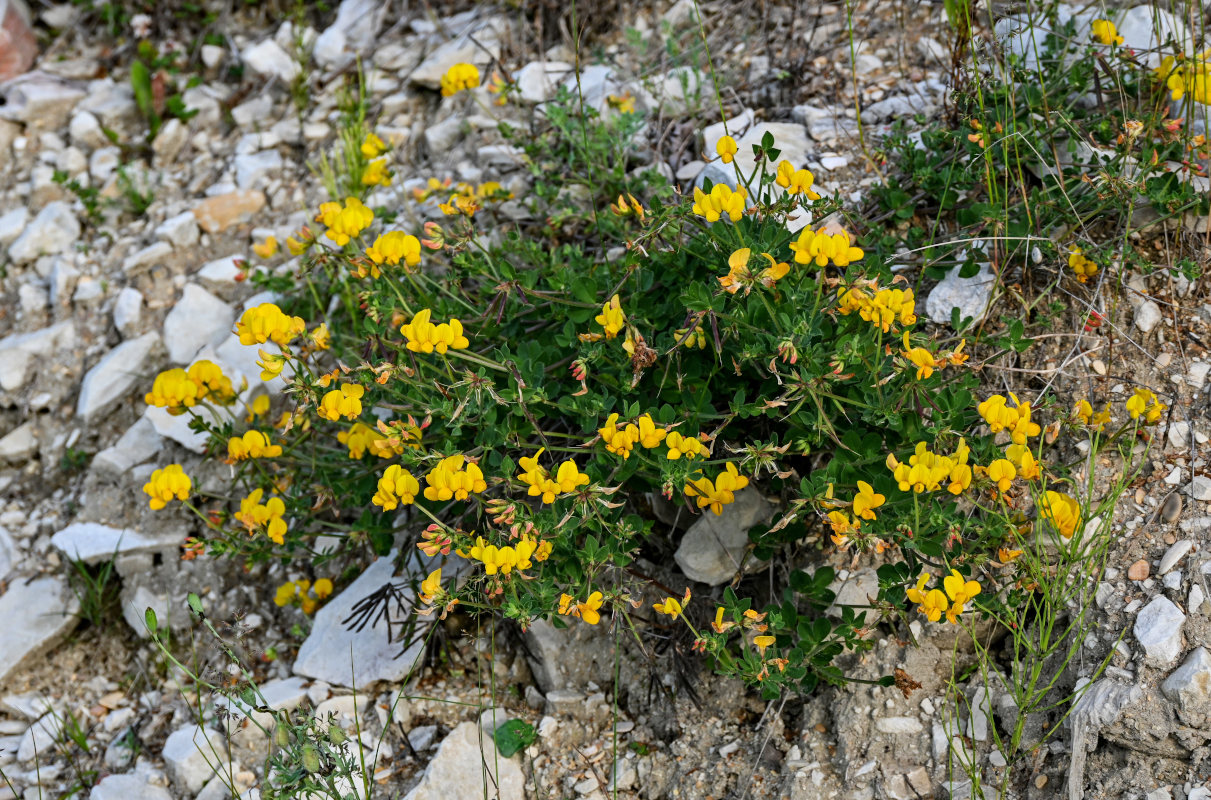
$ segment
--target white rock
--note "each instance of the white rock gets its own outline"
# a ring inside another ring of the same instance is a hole
[[[18,77],[8,82],[4,88],[6,102],[0,106],[0,119],[8,119],[49,130],[59,129],[66,122],[74,107],[86,94],[73,84],[41,71],[34,71]]]
[[[48,754],[55,752],[55,743],[60,740],[63,729],[63,719],[58,712],[50,711],[30,725],[21,737],[17,757],[18,761],[25,763],[31,762],[37,759],[45,759]]]
[[[236,261],[246,261],[246,256],[242,254],[236,254],[211,261],[204,265],[197,273],[197,278],[205,284],[214,288],[221,288],[228,287],[236,283],[238,277],[244,270],[237,265]]]
[[[162,438],[148,419],[141,417],[112,445],[94,455],[89,469],[116,479],[133,467],[146,462],[160,452],[163,446]]]
[[[56,645],[75,627],[78,621],[79,600],[69,587],[59,577],[46,577],[27,583],[23,581],[10,582],[6,593],[0,597],[0,619],[5,620],[4,636],[0,644],[0,686],[4,684],[9,675],[29,660],[40,655]]]
[[[988,263],[981,263],[976,274],[968,278],[959,277],[962,265],[954,267],[930,293],[926,300],[926,313],[931,320],[938,324],[950,324],[953,310],[958,307],[960,320],[972,317],[971,325],[977,324],[985,317],[997,280]]]
[[[880,732],[892,734],[919,734],[923,732],[924,728],[920,720],[915,717],[899,716],[901,717],[887,717],[877,719],[875,725]]]
[[[7,392],[13,392],[25,385],[30,375],[30,367],[34,359],[33,353],[17,348],[0,349],[0,388]]]
[[[98,419],[126,397],[136,383],[147,379],[150,365],[150,357],[159,344],[160,338],[156,333],[150,332],[136,339],[127,341],[112,350],[87,373],[82,383],[77,404],[77,414],[86,425]]]
[[[761,123],[750,126],[740,135],[740,128],[729,126],[738,149],[733,162],[747,175],[756,165],[752,146],[759,144],[767,132],[774,137],[775,147],[781,151],[779,160],[787,160],[798,169],[806,166],[812,149],[804,127],[799,123]],[[712,126],[704,132],[704,147],[706,153],[714,155],[719,138],[723,135],[722,126]],[[728,176],[727,184],[735,190],[736,184],[735,170],[724,164],[723,172]]]
[[[53,201],[44,207],[9,248],[9,257],[17,264],[28,263],[43,255],[52,255],[64,252],[78,241],[81,231],[80,225],[69,205],[61,201]]]
[[[172,795],[163,787],[149,783],[144,776],[137,774],[113,774],[106,777],[93,787],[89,796],[89,800],[173,800]]]
[[[333,23],[316,38],[313,49],[313,55],[318,63],[325,68],[338,69],[353,61],[354,55],[366,55],[373,45],[383,21],[387,4],[372,0],[342,0]]]
[[[463,136],[463,130],[464,120],[456,116],[453,116],[434,124],[426,126],[424,133],[425,142],[430,153],[434,155],[444,154],[453,148]]]
[[[52,535],[51,544],[70,560],[94,564],[113,559],[118,556],[149,552],[163,552],[173,550],[182,539],[181,531],[161,530],[156,534],[145,534],[132,530],[115,528],[95,522],[76,522]]]
[[[1190,442],[1190,430],[1191,424],[1187,421],[1178,421],[1169,425],[1167,433],[1167,438],[1171,446],[1180,451],[1188,449]]]
[[[431,89],[440,89],[441,79],[452,66],[458,63],[473,63],[482,70],[491,59],[499,55],[499,36],[493,28],[487,27],[474,32],[474,37],[483,47],[478,46],[469,35],[461,35],[444,43],[428,54],[425,58],[409,76],[409,82]]]
[[[936,105],[922,96],[910,96],[899,95],[883,99],[870,105],[861,111],[863,122],[868,124],[898,119],[911,119],[914,115],[921,114],[928,116],[936,109]]]
[[[97,149],[111,144],[95,115],[87,111],[77,111],[71,118],[69,133],[72,142],[78,146],[90,149]]]
[[[104,147],[93,152],[89,160],[89,175],[100,184],[107,182],[121,164],[121,150],[116,147]]]
[[[116,297],[112,312],[114,325],[123,336],[129,337],[137,333],[142,314],[143,304],[143,296],[137,289],[128,286],[122,289]]]
[[[214,69],[220,64],[226,55],[226,50],[222,47],[215,45],[206,44],[201,47],[200,52],[202,63],[209,69]]]
[[[1173,568],[1193,547],[1193,542],[1189,540],[1182,540],[1175,543],[1168,548],[1161,560],[1156,574],[1163,575]]]
[[[1118,33],[1124,40],[1122,47],[1132,49],[1143,55],[1145,63],[1150,67],[1159,66],[1162,54],[1158,51],[1171,42],[1180,51],[1184,51],[1190,44],[1191,40],[1186,25],[1169,11],[1151,4],[1140,4],[1114,17]]]
[[[554,97],[559,84],[574,68],[572,64],[560,61],[542,61],[530,63],[513,73],[513,79],[518,87],[520,100],[531,103],[546,102]]]
[[[1169,666],[1182,652],[1182,633],[1186,615],[1174,604],[1162,595],[1158,595],[1141,610],[1134,624],[1134,634],[1144,649],[1149,662],[1158,666]]]
[[[1193,650],[1179,668],[1172,673],[1161,685],[1162,693],[1184,710],[1196,710],[1211,714],[1211,656],[1202,645]]]
[[[0,526],[0,580],[6,579],[14,566],[19,554],[15,544],[6,529]]]
[[[359,632],[350,631],[342,622],[352,611],[354,605],[387,583],[397,579],[393,562],[397,552],[393,552],[376,560],[348,587],[317,612],[309,635],[300,648],[293,668],[294,674],[326,681],[331,685],[354,686],[360,690],[380,681],[402,681],[411,671],[423,648],[423,636],[419,636],[401,655],[401,643],[394,640],[388,643],[388,620],[376,618],[375,623]],[[416,621],[419,629],[431,624],[431,620],[411,614],[411,608],[400,609],[393,603],[389,614],[394,621],[392,630],[397,632],[399,620]],[[406,587],[402,591],[405,606],[411,606],[412,591]],[[356,657],[350,660],[351,651]]]
[[[282,156],[275,150],[266,150],[258,153],[246,155],[240,155],[235,158],[234,166],[236,171],[236,184],[241,189],[259,188],[268,174],[281,171],[283,164]]]
[[[1211,500],[1211,478],[1204,476],[1195,476],[1192,481],[1189,487],[1190,496],[1196,500],[1205,501]]]
[[[164,743],[162,754],[168,773],[176,787],[183,792],[195,793],[202,788],[214,773],[216,767],[227,761],[227,744],[222,734],[214,730],[193,725],[174,731]]]
[[[230,335],[235,318],[234,311],[225,303],[198,285],[190,283],[185,286],[182,296],[165,319],[163,329],[164,339],[172,362],[179,364],[188,363],[202,346],[217,345]]]
[[[36,454],[38,447],[36,431],[32,421],[27,421],[9,432],[0,439],[0,463],[6,462],[14,464],[23,464]]]
[[[1162,320],[1162,314],[1160,308],[1155,302],[1149,300],[1140,304],[1136,309],[1134,315],[1134,324],[1142,333],[1147,333],[1154,329]]]
[[[124,272],[130,273],[143,267],[158,265],[165,259],[172,255],[173,249],[171,245],[166,242],[160,241],[143,248],[128,256],[123,262],[122,268]]]
[[[480,733],[475,722],[462,722],[442,742],[417,786],[405,796],[404,800],[449,800],[453,798],[471,798],[483,796],[483,785],[494,786],[498,792],[492,796],[502,800],[525,800],[525,778],[515,758],[504,759],[495,752],[495,744],[491,737]]]
[[[79,109],[93,113],[98,119],[102,126],[121,133],[132,132],[133,125],[137,122],[143,124],[136,104],[132,88],[127,80],[116,81],[110,77],[89,81],[87,97],[79,103]]]
[[[191,211],[187,211],[167,219],[155,228],[155,235],[165,240],[174,248],[188,248],[198,243],[200,236],[200,232],[195,215]]]
[[[29,219],[29,212],[25,206],[18,206],[0,216],[0,246],[7,246],[17,239],[25,228]]]
[[[1193,581],[1188,597],[1187,604],[1187,610],[1192,614],[1196,614],[1201,613],[1201,608],[1206,599],[1206,595],[1199,581]]]
[[[222,697],[216,700],[216,705],[222,708],[237,721],[250,717],[261,727],[271,729],[273,724],[273,715],[265,711],[257,711],[256,708],[266,708],[277,711],[296,709],[307,697],[307,690],[304,686],[305,681],[297,676],[288,678],[270,680],[258,687],[258,694],[253,705]],[[361,703],[367,702],[366,698],[360,698]],[[317,713],[317,718],[323,717]]]
[[[723,507],[723,515],[716,515],[708,510],[703,512],[685,533],[675,554],[675,560],[688,578],[716,586],[731,580],[739,570],[749,545],[748,531],[750,527],[770,518],[774,508],[754,487],[737,492],[733,503]],[[750,558],[746,566],[757,566]]]
[[[275,77],[288,84],[298,76],[300,68],[298,63],[272,39],[267,39],[257,44],[246,48],[241,54],[241,58],[244,64],[258,74],[266,78]]]

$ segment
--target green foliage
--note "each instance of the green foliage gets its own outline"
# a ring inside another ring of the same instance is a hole
[[[495,729],[493,733],[493,738],[502,757],[509,758],[523,750],[535,741],[537,737],[536,731],[532,725],[520,719],[511,719]]]
[[[120,581],[115,572],[112,560],[108,560],[92,567],[82,561],[71,561],[71,570],[68,574],[68,584],[79,601],[78,617],[94,627],[109,627],[121,619],[120,606]]]

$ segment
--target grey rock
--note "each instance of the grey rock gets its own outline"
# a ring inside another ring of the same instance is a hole
[[[226,56],[226,50],[221,46],[206,44],[201,47],[200,52],[202,61],[205,67],[212,69],[218,67]]]
[[[430,153],[434,155],[441,155],[451,150],[462,139],[464,120],[457,116],[452,116],[425,128],[424,135],[426,145]]]
[[[846,580],[834,588],[835,594],[834,602],[825,612],[832,616],[840,616],[842,606],[856,606],[856,613],[861,613],[863,609],[871,605],[878,594],[879,584],[877,573],[873,568],[863,568],[853,572]]]
[[[164,220],[155,230],[155,235],[165,240],[174,248],[188,248],[197,244],[200,237],[200,232],[195,215],[190,210]]]
[[[5,595],[0,596],[0,619],[6,620],[4,636],[0,638],[0,686],[16,670],[55,646],[76,626],[79,602],[76,596],[60,577],[47,577],[28,582],[11,582]]]
[[[98,474],[113,478],[121,476],[133,467],[146,462],[159,453],[163,447],[163,440],[149,420],[141,416],[113,445],[97,453],[91,461],[90,469]]]
[[[562,690],[583,690],[591,681],[600,685],[609,682],[614,667],[615,651],[608,637],[602,637],[597,628],[576,620],[568,620],[568,627],[560,629],[547,620],[535,619],[525,633],[531,670],[539,687],[546,693]]]
[[[1142,333],[1147,333],[1153,330],[1162,320],[1162,314],[1159,307],[1155,302],[1149,300],[1142,303],[1135,309],[1134,316],[1134,324]]]
[[[34,358],[33,354],[18,348],[0,349],[0,388],[7,392],[13,392],[25,385],[30,373],[30,367]]]
[[[82,561],[91,565],[121,556],[147,552],[174,550],[182,538],[180,533],[171,531],[154,534],[143,534],[132,530],[115,528],[94,522],[76,522],[52,535],[51,543],[70,560]]]
[[[720,585],[730,580],[740,568],[749,545],[748,531],[750,527],[769,519],[773,512],[773,506],[755,489],[750,487],[736,493],[734,503],[724,506],[721,516],[705,510],[684,535],[675,554],[675,560],[688,578],[715,586]],[[751,562],[745,566],[755,566]]]
[[[173,800],[172,796],[166,788],[148,783],[145,777],[138,774],[118,774],[107,776],[93,787],[89,796],[91,800]]]
[[[80,237],[81,227],[69,205],[61,201],[54,201],[47,204],[28,225],[22,233],[9,247],[9,257],[17,264],[29,263],[44,255],[54,255],[68,250]]]
[[[329,69],[339,69],[352,62],[355,56],[369,54],[383,22],[387,4],[374,0],[342,0],[333,23],[316,38],[313,49],[313,56],[320,65]]]
[[[936,110],[936,104],[924,97],[898,95],[873,103],[861,111],[862,118],[864,123],[877,123],[895,119],[910,118],[918,114],[929,116]]]
[[[23,464],[35,455],[38,447],[36,430],[31,420],[12,430],[0,439],[0,463],[6,462],[14,464]]]
[[[894,734],[921,734],[924,730],[922,723],[915,717],[899,716],[901,717],[887,717],[876,719],[875,728],[882,733]]]
[[[970,317],[973,325],[979,323],[987,312],[992,295],[997,283],[997,278],[988,263],[981,263],[978,273],[968,278],[959,277],[962,265],[954,267],[936,287],[931,291],[926,300],[926,315],[937,324],[950,324],[953,309],[959,309],[960,320]]]
[[[236,722],[248,717],[253,719],[257,725],[270,730],[273,724],[273,714],[257,708],[267,708],[275,711],[294,710],[308,697],[304,679],[297,677],[283,678],[268,681],[258,687],[258,695],[255,699],[255,704],[251,706],[241,701],[223,697],[216,700],[216,705],[221,706]]]
[[[260,76],[268,78],[276,78],[287,84],[294,80],[298,75],[300,70],[298,63],[272,39],[268,39],[247,48],[241,53],[241,59],[243,63]]]
[[[122,133],[133,133],[134,125],[143,123],[134,98],[133,90],[128,81],[116,81],[111,78],[104,78],[89,82],[87,97],[79,103],[78,109],[93,113],[103,127]]]
[[[572,64],[560,61],[540,61],[530,63],[513,73],[513,80],[517,84],[520,100],[530,103],[539,103],[548,101],[554,97],[559,84],[574,68]]]
[[[268,174],[281,172],[283,165],[283,160],[280,154],[275,150],[266,150],[258,153],[236,156],[234,163],[237,186],[241,189],[259,188]]]
[[[1161,685],[1162,693],[1175,703],[1186,724],[1203,728],[1211,714],[1211,657],[1205,647],[1200,646],[1193,650],[1179,668],[1174,671]]]
[[[189,133],[187,127],[178,119],[174,117],[163,124],[152,143],[152,149],[156,163],[164,165],[171,165],[188,143]]]
[[[214,773],[216,768],[227,760],[227,744],[222,734],[214,730],[193,725],[173,731],[163,746],[162,754],[168,773],[176,787],[183,792],[195,793],[201,789]]]
[[[33,356],[41,358],[50,358],[63,351],[69,350],[75,346],[77,341],[74,323],[70,319],[49,327],[28,333],[10,335],[0,340],[0,351],[10,350],[21,350]]]
[[[93,152],[89,160],[89,175],[100,184],[107,182],[113,175],[121,163],[121,150],[116,147],[104,147]]]
[[[148,406],[143,416],[151,423],[156,433],[179,444],[196,453],[203,453],[209,440],[207,435],[190,429],[190,415],[170,415],[166,409]],[[208,408],[202,408],[199,412],[195,406],[195,412],[211,423],[218,422],[218,417]]]
[[[1167,436],[1169,444],[1176,449],[1181,450],[1189,448],[1191,424],[1187,421],[1178,421],[1168,425]]]
[[[412,644],[401,654],[401,643],[397,640],[388,641],[388,621],[376,618],[375,624],[357,632],[350,631],[342,622],[352,611],[354,605],[387,583],[402,580],[395,573],[394,562],[397,552],[393,551],[386,556],[377,559],[349,586],[316,613],[310,634],[300,648],[293,668],[294,674],[325,681],[333,685],[357,687],[360,691],[380,681],[402,681],[409,675],[423,648],[423,636],[415,636]],[[401,620],[415,621],[419,629],[431,624],[431,618],[421,618],[412,613],[413,594],[409,587],[402,590],[405,608],[391,607],[392,632],[399,632]],[[417,581],[423,576],[413,576]]]
[[[69,129],[69,134],[72,142],[78,146],[90,149],[95,149],[107,146],[110,142],[95,115],[87,111],[77,111],[71,118]]]
[[[1173,603],[1162,595],[1158,595],[1141,610],[1135,622],[1133,630],[1137,639],[1145,650],[1147,661],[1156,666],[1167,666],[1177,659],[1182,650],[1182,634],[1186,615]]]
[[[156,333],[152,332],[122,344],[112,350],[85,375],[79,394],[76,413],[86,425],[97,420],[125,398],[137,382],[147,380],[149,376],[151,356],[159,345],[160,339]]]
[[[405,796],[404,800],[447,800],[451,798],[483,797],[483,785],[496,786],[496,793],[491,796],[500,800],[525,800],[525,778],[515,758],[506,759],[496,754],[495,744],[491,737],[480,732],[475,722],[462,722],[442,742],[417,786]]]
[[[1175,543],[1168,548],[1161,560],[1157,572],[1158,575],[1164,575],[1176,565],[1193,547],[1193,542],[1189,540],[1182,540]]]
[[[8,532],[5,528],[0,527],[0,581],[6,579],[14,566],[17,562],[19,552],[13,540]]]
[[[246,261],[246,257],[242,253],[213,260],[205,264],[197,273],[197,278],[204,284],[211,288],[218,290],[231,287],[244,270],[237,265],[237,261]]]
[[[63,729],[63,717],[57,712],[52,710],[41,717],[28,727],[21,738],[17,755],[18,762],[27,763],[36,759],[45,760],[54,752],[55,743],[60,740]]]
[[[159,241],[137,251],[126,258],[123,262],[122,268],[124,272],[130,273],[144,267],[156,265],[173,254],[173,246],[166,242]]]
[[[1193,499],[1201,501],[1207,501],[1211,500],[1211,478],[1204,476],[1195,476],[1192,481],[1189,487],[1189,494]]]
[[[7,246],[17,239],[25,228],[29,219],[29,212],[25,206],[18,206],[0,216],[0,246]]]
[[[57,130],[67,122],[72,110],[85,95],[84,91],[64,80],[40,71],[35,71],[14,79],[0,86],[5,102],[0,105],[0,119],[7,119],[48,130]]]
[[[439,89],[441,80],[450,67],[458,63],[473,63],[482,69],[490,60],[499,56],[500,48],[500,35],[507,23],[500,17],[481,21],[476,21],[462,30],[452,39],[443,43],[430,52],[408,77],[409,82],[431,89]]]
[[[185,286],[181,298],[165,318],[163,332],[170,359],[177,364],[185,364],[192,360],[199,349],[207,345],[218,345],[230,335],[235,318],[234,311],[224,302],[208,292],[199,285],[191,283]]]
[[[1071,713],[1072,736],[1071,761],[1068,773],[1068,796],[1070,800],[1080,800],[1083,794],[1085,766],[1088,753],[1096,747],[1099,731],[1113,724],[1128,706],[1139,701],[1144,691],[1137,685],[1125,685],[1104,677],[1095,683],[1084,687]]]
[[[113,321],[116,328],[124,337],[130,337],[137,334],[141,320],[144,300],[142,294],[136,289],[132,287],[125,287],[120,291],[115,300],[112,311]]]

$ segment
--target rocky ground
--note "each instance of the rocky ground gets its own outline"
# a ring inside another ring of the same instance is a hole
[[[272,234],[283,242],[327,196],[309,166],[333,143],[338,87],[361,54],[376,130],[394,143],[398,179],[373,204],[411,210],[410,191],[433,177],[500,181],[522,196],[528,180],[482,107],[434,91],[451,63],[497,57],[519,76],[523,102],[498,113],[522,120],[566,81],[576,57],[568,42],[540,47],[519,16],[485,8],[449,16],[397,12],[372,0],[345,0],[318,30],[229,24],[221,45],[201,45],[199,81],[182,92],[191,120],[169,120],[151,142],[117,52],[131,36],[46,35],[34,70],[0,86],[0,575],[0,797],[259,797],[269,743],[249,710],[197,687],[147,639],[143,609],[151,607],[209,682],[222,685],[230,666],[183,604],[192,590],[256,677],[268,706],[331,712],[365,747],[377,797],[444,798],[482,795],[481,755],[495,749],[484,733],[512,716],[533,722],[540,738],[517,758],[486,758],[502,797],[867,798],[967,797],[972,787],[945,767],[953,748],[974,752],[991,781],[1003,766],[983,711],[956,717],[947,691],[953,650],[971,651],[940,626],[875,629],[875,649],[844,666],[857,677],[875,678],[901,667],[923,685],[908,698],[893,688],[854,685],[770,702],[705,672],[678,633],[656,627],[638,647],[626,631],[477,629],[458,616],[436,626],[428,647],[388,642],[382,627],[352,634],[340,624],[356,601],[394,574],[389,559],[376,562],[312,619],[271,604],[274,587],[293,576],[276,564],[245,571],[233,562],[181,558],[181,543],[200,526],[188,516],[148,512],[140,488],[155,465],[179,460],[202,485],[221,486],[222,464],[200,466],[202,441],[181,422],[141,401],[157,371],[207,356],[237,375],[256,376],[255,353],[231,336],[234,318],[265,297],[243,279],[250,246]],[[1138,382],[1173,400],[1157,448],[1111,524],[1120,536],[1094,594],[1094,627],[1069,671],[1069,684],[1108,668],[1055,738],[1037,751],[1022,796],[1205,798],[1211,725],[1211,657],[1207,655],[1211,524],[1206,388],[1211,312],[1204,282],[1174,281],[1160,273],[1102,285],[1106,327],[1034,348],[988,380],[1033,395],[1046,385],[1066,403],[1091,391],[1123,401]],[[935,36],[945,26],[941,6],[872,2],[855,9],[858,38],[851,53],[842,6],[756,12],[730,33],[711,26],[725,4],[703,6],[714,54],[729,79],[723,100],[742,149],[772,129],[786,156],[813,169],[822,192],[839,190],[857,200],[874,179],[860,136],[876,142],[892,120],[939,112],[950,56]],[[692,40],[693,6],[686,1],[628,13],[635,36],[603,34],[598,60],[580,76],[586,103],[626,89],[654,113],[645,146],[683,189],[716,168],[699,157],[722,132],[706,126],[714,107],[701,72],[639,56],[672,36]],[[682,541],[675,567],[643,562],[637,568],[704,597],[731,578],[728,532],[697,528]],[[983,314],[993,284],[984,273],[972,279],[947,278],[925,305],[942,325],[956,304]],[[861,603],[877,589],[873,563],[838,559],[840,600]],[[95,577],[112,564],[120,601],[98,609],[71,562],[83,562]],[[71,31],[74,6],[43,9],[38,26]],[[998,716],[1014,712],[977,678],[963,684],[969,698],[992,692]],[[308,103],[296,106],[289,87],[307,69]],[[314,46],[303,65],[290,55],[299,36]],[[288,255],[272,261],[278,275],[292,274]],[[774,38],[741,40],[750,30],[778,31]]]

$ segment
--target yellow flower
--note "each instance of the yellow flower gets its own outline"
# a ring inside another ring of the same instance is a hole
[[[283,544],[287,526],[284,520],[285,507],[283,501],[277,497],[272,497],[264,504],[260,503],[264,491],[258,488],[241,501],[239,512],[234,515],[235,519],[245,525],[250,532],[263,527],[271,540],[278,544]]]
[[[909,339],[909,332],[905,330],[903,337],[904,349],[901,353],[917,368],[916,375],[917,380],[927,379],[933,374],[934,370],[942,367],[936,362],[932,353],[924,348],[920,347],[911,347]]]
[[[1011,392],[1009,396],[1017,407],[1009,407],[1006,398],[1001,395],[994,395],[981,402],[977,408],[980,415],[987,423],[994,434],[1002,430],[1010,430],[1012,441],[1016,444],[1025,444],[1028,437],[1038,435],[1041,430],[1039,425],[1031,421],[1031,406],[1030,402],[1022,403]]]
[[[149,406],[180,410],[194,406],[199,400],[199,386],[189,379],[185,369],[175,368],[160,373],[156,376],[151,391],[145,394],[144,399]]]
[[[1082,399],[1074,406],[1074,413],[1081,422],[1086,425],[1090,424],[1093,414],[1093,410],[1091,405],[1088,400]]]
[[[400,231],[391,231],[378,236],[373,245],[367,249],[366,254],[377,266],[386,263],[393,266],[398,265],[401,260],[409,267],[417,266],[421,260],[421,246],[418,238]]]
[[[1094,38],[1103,45],[1122,45],[1125,39],[1120,35],[1118,35],[1116,25],[1111,20],[1105,19],[1096,19],[1091,22],[1091,32]]]
[[[266,416],[270,410],[271,400],[267,394],[258,394],[252,401],[248,408],[249,412],[245,420],[250,423],[256,418]]]
[[[875,509],[883,505],[885,501],[885,496],[874,492],[873,488],[869,483],[860,480],[856,483],[860,489],[853,502],[853,511],[855,516],[868,520],[876,519]]]
[[[330,596],[334,588],[332,581],[326,578],[321,578],[316,581],[312,589],[318,599],[325,599]]]
[[[434,597],[441,591],[441,569],[439,568],[430,573],[420,586],[419,596],[422,602],[429,604],[433,601]]]
[[[729,136],[723,136],[718,141],[716,145],[716,152],[724,164],[732,163],[734,158],[738,151],[738,146],[734,139]]]
[[[717,633],[724,633],[737,624],[731,621],[724,621],[725,610],[723,606],[717,607],[715,619],[711,624],[712,629]]]
[[[529,496],[541,496],[541,503],[552,504],[558,495],[576,491],[579,487],[591,483],[588,475],[579,472],[574,461],[569,459],[561,463],[553,480],[546,469],[539,466],[537,462],[545,448],[530,457],[523,457],[518,460],[524,472],[518,475],[518,479],[529,486],[528,492]]]
[[[629,91],[624,91],[622,95],[616,95],[612,94],[608,95],[606,99],[609,106],[624,114],[630,113],[634,113],[636,107],[635,98]]]
[[[276,591],[274,602],[279,607],[283,607],[290,604],[297,597],[299,589],[295,582],[290,581],[280,585]]]
[[[754,644],[758,649],[761,655],[763,656],[766,649],[771,646],[776,642],[776,637],[771,635],[758,635],[753,639]]]
[[[184,473],[181,464],[171,464],[153,472],[147,484],[143,486],[143,491],[150,497],[149,506],[152,510],[161,510],[174,499],[186,501],[192,492],[192,483],[190,478]]]
[[[993,481],[1002,492],[1008,491],[1016,475],[1016,469],[1012,462],[1007,459],[996,459],[988,466],[987,470],[989,478]]]
[[[640,436],[638,427],[632,423],[627,424],[624,428],[620,429],[616,426],[620,414],[612,413],[607,419],[605,425],[597,431],[605,443],[607,451],[620,455],[625,459],[629,457],[630,453]]]
[[[652,604],[654,608],[657,612],[670,616],[674,620],[683,613],[683,606],[676,598],[666,597],[665,601]]]
[[[588,624],[595,625],[600,621],[600,615],[599,610],[602,606],[603,602],[603,593],[599,591],[595,591],[590,594],[585,603],[579,603],[577,607],[581,619]]]
[[[1051,524],[1066,539],[1071,537],[1080,523],[1081,513],[1079,504],[1077,500],[1065,494],[1049,490],[1044,493],[1043,501],[1039,509],[1040,517]]]
[[[356,460],[361,459],[369,447],[380,438],[379,434],[373,429],[361,422],[356,422],[346,431],[342,431],[337,434],[338,441],[348,447],[349,458]]]
[[[357,236],[373,222],[373,211],[364,205],[356,197],[347,197],[343,209],[338,203],[323,203],[317,221],[327,225],[325,236],[340,247],[344,247],[352,238]]]
[[[662,428],[657,428],[650,414],[643,414],[638,418],[639,442],[644,448],[651,449],[659,446],[666,437],[667,431]]]
[[[463,334],[463,326],[459,320],[451,318],[448,323],[433,324],[430,320],[431,309],[422,309],[413,317],[412,321],[401,326],[400,331],[408,340],[406,344],[407,349],[416,352],[445,354],[448,349],[465,349],[469,347],[469,341]]]
[[[957,465],[961,463],[955,459],[938,454],[929,450],[925,442],[919,442],[916,446],[914,453],[909,459],[908,463],[900,463],[893,454],[889,454],[886,462],[901,491],[912,491],[916,493],[939,490],[942,480],[951,479]]]
[[[722,514],[722,507],[735,501],[734,494],[749,485],[748,477],[740,476],[734,462],[728,462],[725,471],[718,474],[713,484],[708,478],[704,477],[689,481],[683,489],[687,497],[697,497],[698,508],[710,508],[717,516]]]
[[[265,239],[262,243],[253,245],[252,249],[255,255],[264,260],[271,258],[278,252],[279,246],[275,237],[271,235]]]
[[[906,596],[911,602],[923,605],[926,597],[925,586],[931,576],[927,573],[921,573],[915,586],[906,590]]]
[[[459,63],[452,66],[441,79],[441,92],[444,97],[449,97],[461,91],[478,87],[480,83],[480,73],[475,65],[468,63]]]
[[[362,411],[361,399],[365,391],[364,387],[358,384],[345,383],[338,388],[326,393],[322,399],[317,412],[321,417],[335,422],[342,417],[353,419],[359,416]]]
[[[852,287],[843,291],[838,300],[838,310],[843,316],[857,311],[861,317],[887,333],[895,323],[905,327],[914,324],[917,320],[915,313],[915,298],[912,290],[886,289],[879,290],[872,295],[860,289]]]
[[[377,484],[377,490],[371,502],[387,511],[394,510],[399,504],[408,505],[414,503],[416,495],[420,493],[420,488],[418,480],[398,464],[394,464],[387,467]]]
[[[230,437],[228,444],[228,460],[233,462],[247,459],[270,458],[280,456],[282,452],[281,446],[271,444],[267,436],[259,431],[255,430],[249,430],[240,437]]]
[[[960,605],[965,605],[982,591],[979,583],[973,580],[965,581],[957,570],[952,569],[950,574],[943,579],[943,586],[951,601]]]
[[[789,161],[783,159],[778,165],[776,176],[777,184],[787,190],[790,195],[804,194],[807,198],[814,201],[820,198],[819,194],[813,191],[814,176],[808,169],[795,169]]]
[[[1019,476],[1026,480],[1034,480],[1040,477],[1041,473],[1040,467],[1031,450],[1025,445],[1013,444],[1006,448],[1006,456],[1017,468]]]
[[[713,186],[709,195],[696,186],[694,190],[694,204],[692,209],[693,213],[704,216],[709,223],[715,222],[725,215],[733,222],[738,221],[745,211],[746,192],[743,186],[734,191],[724,183]]]
[[[823,227],[817,231],[806,228],[801,232],[797,241],[790,243],[796,263],[805,264],[814,262],[818,267],[826,267],[830,261],[835,265],[843,268],[864,258],[864,250],[853,245],[849,232],[843,231],[830,235]]]
[[[470,549],[468,557],[483,562],[486,575],[502,574],[507,575],[514,569],[522,570],[530,568],[532,564],[530,559],[536,547],[536,543],[532,540],[524,538],[514,546],[499,547],[487,544],[483,537],[477,537],[475,546]]]
[[[312,340],[316,347],[322,350],[326,350],[330,348],[331,342],[331,335],[326,323],[322,323],[312,331]]]
[[[1082,249],[1077,246],[1073,246],[1070,250],[1068,261],[1068,265],[1076,275],[1079,282],[1084,283],[1098,271],[1097,264],[1085,257],[1082,253]]]
[[[1008,564],[1022,555],[1023,551],[1019,549],[1012,549],[1008,547],[1002,547],[998,549],[997,559],[1004,564]]]
[[[301,317],[286,315],[275,303],[263,303],[245,311],[237,324],[237,331],[241,344],[248,346],[256,344],[263,344],[270,341],[282,346],[287,345],[305,330],[306,324]]]
[[[926,594],[920,610],[927,618],[930,622],[937,622],[946,611],[948,606],[948,602],[944,593],[940,590],[936,589],[932,589]]]
[[[372,132],[369,132],[360,147],[361,154],[367,159],[372,159],[376,158],[387,150],[387,146],[382,139]]]
[[[621,308],[619,295],[615,294],[607,303],[603,304],[602,313],[595,317],[595,321],[604,328],[606,339],[614,338],[625,328],[626,317]]]
[[[442,459],[426,476],[427,486],[424,491],[424,497],[431,501],[464,500],[472,493],[482,493],[488,487],[478,464],[467,462],[463,455],[459,454]]]
[[[688,460],[707,455],[707,449],[700,440],[695,437],[685,436],[676,431],[670,431],[665,439],[665,443],[668,448],[667,460],[677,460],[684,457]]]
[[[276,354],[260,348],[258,352],[260,356],[256,363],[261,369],[260,377],[262,381],[269,381],[275,378],[281,374],[288,359],[285,355],[280,353]]]
[[[1143,415],[1145,424],[1150,425],[1155,424],[1159,421],[1167,406],[1159,402],[1157,396],[1150,389],[1137,388],[1126,403],[1126,409],[1131,419],[1138,419]]]
[[[387,186],[391,184],[392,178],[387,168],[387,161],[385,158],[373,161],[368,164],[363,171],[360,183],[364,186],[372,186],[376,185]]]

